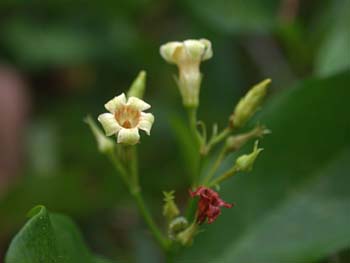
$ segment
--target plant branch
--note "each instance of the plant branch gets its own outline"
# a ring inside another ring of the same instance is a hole
[[[238,171],[237,167],[235,166],[233,166],[233,167],[214,180],[210,182],[208,186],[211,187],[212,187],[216,185],[218,185],[223,181],[230,177],[234,176]]]
[[[226,146],[223,146],[215,161],[208,174],[204,180],[203,183],[205,185],[212,179],[225,157],[227,152],[226,150]]]
[[[155,223],[148,209],[147,209],[140,191],[138,191],[138,192],[131,193],[135,200],[141,215],[148,226],[154,237],[158,243],[162,248],[164,251],[168,251],[170,248],[170,243],[163,235]]]
[[[126,158],[126,163],[129,169],[126,169],[113,152],[109,152],[108,156],[118,172],[119,172],[124,182],[128,188],[136,203],[141,215],[146,223],[151,232],[158,243],[165,252],[169,251],[171,244],[167,238],[165,238],[155,223],[149,211],[146,206],[143,198],[141,194],[141,190],[139,186],[138,174],[138,170],[137,153],[136,146],[126,146],[128,147],[123,147],[124,155]]]
[[[196,141],[196,142],[198,149],[199,149],[202,143],[202,139],[200,134],[199,133],[197,129],[197,108],[187,108],[188,117],[189,121],[190,130],[192,134],[192,135]]]
[[[207,155],[213,147],[225,139],[233,130],[231,127],[226,127],[225,129],[221,131],[218,135],[213,136],[209,141],[204,147],[201,152],[203,155]]]

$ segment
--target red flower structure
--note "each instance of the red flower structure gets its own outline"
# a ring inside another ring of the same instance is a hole
[[[207,219],[208,219],[208,224],[210,224],[214,222],[221,213],[220,207],[232,208],[235,204],[233,204],[227,203],[220,198],[218,193],[211,189],[203,186],[199,186],[193,193],[190,189],[189,193],[192,198],[199,195],[200,199],[198,204],[197,215],[197,221],[200,225],[201,224]]]

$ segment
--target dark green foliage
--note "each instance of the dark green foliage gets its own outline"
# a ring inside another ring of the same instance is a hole
[[[73,222],[68,217],[58,214],[50,214],[44,206],[37,206],[29,212],[30,219],[14,238],[11,243],[5,259],[5,263],[74,263],[85,262],[83,263],[106,262],[102,259],[95,259],[91,254],[85,245],[80,233]]]

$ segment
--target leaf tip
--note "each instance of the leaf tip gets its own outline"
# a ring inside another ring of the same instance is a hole
[[[38,205],[34,207],[27,213],[27,217],[30,218],[31,218],[35,216],[41,212],[46,210],[46,207],[43,205]]]

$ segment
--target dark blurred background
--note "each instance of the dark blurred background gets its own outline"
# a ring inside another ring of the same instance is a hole
[[[268,76],[273,79],[268,101],[275,100],[306,79],[322,80],[349,73],[350,32],[349,0],[306,1],[294,0],[214,0],[163,1],[159,0],[79,1],[19,1],[1,0],[0,5],[0,259],[4,255],[10,240],[25,222],[25,213],[36,204],[43,204],[51,210],[69,215],[78,223],[89,245],[95,253],[130,262],[157,262],[159,253],[122,184],[105,158],[98,154],[94,140],[83,119],[88,113],[96,116],[104,111],[103,104],[113,96],[125,91],[140,70],[147,70],[147,88],[145,100],[151,104],[156,120],[151,137],[143,136],[140,151],[142,185],[149,205],[161,222],[161,190],[178,189],[177,198],[181,204],[186,198],[189,181],[184,157],[177,145],[177,138],[181,132],[180,126],[184,119],[181,100],[172,76],[177,68],[165,63],[159,55],[159,46],[168,41],[203,37],[212,40],[214,57],[201,65],[204,76],[201,98],[200,118],[223,127],[235,104],[249,87]],[[338,248],[324,256],[320,262],[347,262],[347,250]],[[336,116],[344,119],[350,111],[341,111],[342,116]],[[311,119],[315,125],[319,125],[318,119]],[[279,136],[275,128],[272,136]],[[348,143],[348,136],[341,143]],[[338,84],[349,87],[349,83]]]

